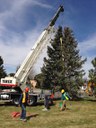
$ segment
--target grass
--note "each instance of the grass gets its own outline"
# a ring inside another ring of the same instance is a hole
[[[92,100],[85,100],[81,101],[69,101],[67,102],[67,106],[68,110],[64,111],[61,112],[58,107],[58,105],[60,101],[55,101],[55,105],[51,106],[50,110],[48,111],[42,111],[42,110],[44,106],[41,104],[36,105],[38,106],[27,107],[27,117],[29,117],[27,122],[23,122],[18,119],[20,118],[14,118],[11,116],[12,112],[17,111],[15,112],[19,112],[21,111],[20,107],[18,107],[10,105],[5,105],[0,103],[0,128],[41,128],[77,128],[96,128],[96,101]]]

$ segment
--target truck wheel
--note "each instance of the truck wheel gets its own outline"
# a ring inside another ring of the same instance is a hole
[[[16,98],[13,100],[13,104],[17,106],[19,105],[19,100],[20,99]]]
[[[27,104],[30,106],[35,105],[37,101],[37,96],[34,96],[30,97],[30,98]]]

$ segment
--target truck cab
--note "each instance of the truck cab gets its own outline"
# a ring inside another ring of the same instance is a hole
[[[4,77],[6,78],[1,78],[1,81],[0,86],[13,87],[17,86],[17,83],[15,78],[13,77]]]

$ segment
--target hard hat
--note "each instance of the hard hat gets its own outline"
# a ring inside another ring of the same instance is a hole
[[[65,92],[63,88],[61,91],[61,93],[64,93]]]
[[[25,89],[25,92],[28,92],[29,90],[29,88],[27,86]]]

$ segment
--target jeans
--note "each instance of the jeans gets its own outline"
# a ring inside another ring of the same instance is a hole
[[[20,118],[22,119],[26,119],[26,105],[22,104],[21,105],[21,111],[22,109]]]
[[[44,104],[45,108],[49,109],[49,97],[47,96],[45,96]]]

